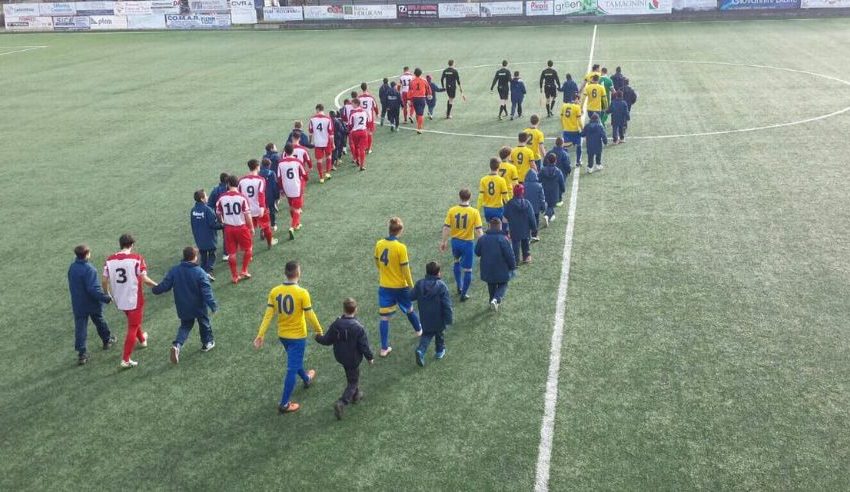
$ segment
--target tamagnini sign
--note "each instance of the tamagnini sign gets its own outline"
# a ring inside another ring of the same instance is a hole
[[[672,0],[598,0],[598,15],[640,15],[663,14],[668,14],[672,13]]]

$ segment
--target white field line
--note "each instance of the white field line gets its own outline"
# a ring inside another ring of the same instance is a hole
[[[12,47],[0,47],[0,51],[9,48],[18,48],[12,51],[8,51],[0,52],[0,56],[2,56],[11,54],[24,52],[38,49],[47,48],[47,46],[14,46]]]
[[[544,401],[544,412],[541,425],[534,489],[537,492],[547,492],[548,488],[554,432],[563,336],[565,322],[566,306],[575,223],[580,174],[580,168],[576,167],[573,176],[564,245],[562,268],[557,297],[553,330],[551,342],[548,373]],[[590,71],[593,62],[598,26],[595,24],[591,42],[588,64],[586,72]],[[582,121],[585,119],[587,99],[582,109]]]

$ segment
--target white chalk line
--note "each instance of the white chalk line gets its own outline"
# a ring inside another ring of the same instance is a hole
[[[2,56],[16,53],[20,53],[34,50],[39,49],[47,48],[49,46],[39,45],[38,46],[32,45],[34,46],[14,46],[0,47],[0,56]],[[13,51],[1,51],[9,48],[20,48]]]

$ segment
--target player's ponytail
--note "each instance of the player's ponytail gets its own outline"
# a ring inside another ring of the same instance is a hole
[[[402,220],[398,217],[390,217],[388,226],[389,234],[393,236],[397,236],[404,228]]]

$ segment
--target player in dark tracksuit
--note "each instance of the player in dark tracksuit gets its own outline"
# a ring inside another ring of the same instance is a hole
[[[384,78],[381,86],[380,86],[378,94],[381,107],[381,115],[380,126],[383,126],[387,111],[387,101],[386,97],[390,87],[388,82],[388,78]]]
[[[401,106],[402,104],[401,95],[396,87],[396,82],[391,82],[390,89],[387,94],[387,101],[386,105],[387,109],[387,117],[389,121],[391,131],[398,131]]]
[[[334,149],[332,155],[332,169],[337,170],[337,165],[343,154],[344,147],[345,149],[348,132],[347,128],[340,115],[340,114],[334,111],[330,111],[328,115],[332,118],[334,125]]]
[[[271,227],[277,231],[276,221],[277,207],[277,202],[279,198],[279,194],[276,169],[272,169],[273,163],[270,159],[263,157],[259,173],[266,181],[266,203],[269,213]]]
[[[510,70],[507,68],[508,62],[504,59],[501,64],[501,68],[497,70],[492,81],[490,89],[492,93],[494,87],[498,86],[498,90],[500,102],[500,107],[498,116],[499,120],[503,120],[502,112],[504,112],[504,116],[508,116],[507,103],[512,76]]]
[[[556,71],[553,67],[553,61],[549,60],[547,63],[547,68],[542,71],[540,76],[539,83],[540,91],[544,93],[546,100],[547,117],[553,117],[553,109],[556,102],[558,89],[560,85],[560,80]]]
[[[443,70],[441,77],[441,87],[445,90],[448,99],[446,109],[446,119],[452,119],[451,113],[453,106],[453,102],[459,89],[462,96],[463,92],[458,71],[454,67],[454,60],[449,60],[447,68]]]

